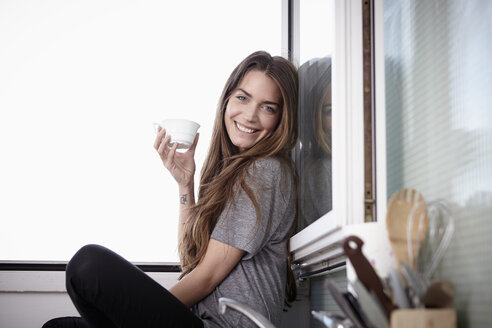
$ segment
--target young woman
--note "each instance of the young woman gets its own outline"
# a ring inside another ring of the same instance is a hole
[[[179,251],[182,269],[180,280],[168,291],[150,278],[139,269],[108,249],[95,245],[84,246],[71,260],[67,266],[67,290],[82,318],[57,318],[46,323],[44,327],[256,327],[251,321],[239,312],[229,311],[225,316],[218,313],[218,298],[228,297],[250,306],[279,326],[284,300],[291,301],[295,298],[295,286],[288,262],[288,240],[295,226],[296,210],[296,184],[289,154],[297,139],[297,110],[298,78],[296,68],[283,57],[273,57],[265,52],[255,52],[242,61],[229,77],[219,101],[210,148],[202,171],[197,201],[194,196],[195,150],[199,136],[185,153],[176,152],[177,144],[170,146],[170,138],[163,129],[157,135],[154,146],[164,164],[178,184],[180,205],[179,226]]]

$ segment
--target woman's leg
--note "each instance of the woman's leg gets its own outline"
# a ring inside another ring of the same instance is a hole
[[[78,317],[60,317],[62,318],[57,318],[50,320],[43,325],[42,328],[91,328],[87,322],[82,318]]]
[[[203,327],[202,321],[168,291],[139,269],[115,253],[101,246],[95,245],[87,245],[80,249],[74,256],[67,266],[66,275],[67,290],[75,306],[88,325],[92,327],[197,327]],[[85,324],[79,320],[78,324]]]

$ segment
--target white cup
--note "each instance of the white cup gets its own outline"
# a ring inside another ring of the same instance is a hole
[[[193,142],[198,129],[199,129],[200,125],[194,121],[182,119],[167,119],[158,123],[154,123],[155,130],[157,131],[157,126],[161,126],[162,128],[166,130],[166,134],[171,136],[170,144],[178,143],[178,149],[186,149],[190,147]]]

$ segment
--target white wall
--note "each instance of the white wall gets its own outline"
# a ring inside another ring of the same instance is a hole
[[[43,323],[54,317],[63,316],[76,316],[77,312],[66,293],[40,292],[16,292],[10,293],[0,292],[0,328],[24,328],[41,327]]]

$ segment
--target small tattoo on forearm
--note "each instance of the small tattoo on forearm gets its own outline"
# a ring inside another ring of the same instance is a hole
[[[184,195],[181,195],[180,199],[180,203],[182,204],[186,204],[187,202],[187,197],[188,195],[186,194],[182,194]]]

